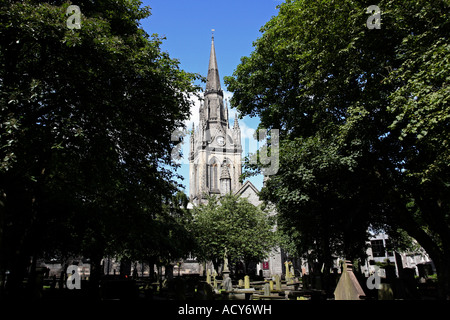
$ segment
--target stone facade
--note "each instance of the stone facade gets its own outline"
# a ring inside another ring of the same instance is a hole
[[[191,206],[197,205],[206,201],[207,196],[212,195],[220,196],[229,193],[236,194],[242,197],[246,197],[253,205],[257,206],[261,204],[257,189],[249,180],[242,184],[239,179],[242,172],[242,155],[241,132],[237,118],[234,119],[234,125],[230,127],[226,102],[223,101],[223,92],[221,88],[213,36],[211,44],[211,51],[204,100],[199,109],[199,123],[197,127],[193,125],[190,141],[190,190],[189,190]],[[267,276],[281,275],[283,271],[282,255],[279,249],[275,249],[267,260],[257,265],[257,272]],[[182,267],[187,273],[202,272],[202,266],[190,263]]]
[[[199,109],[199,124],[196,128],[193,124],[190,143],[190,154],[189,158],[190,166],[190,188],[189,192],[191,201],[194,205],[204,202],[208,195],[221,195],[238,190],[241,186],[239,179],[242,172],[242,167],[241,160],[242,156],[241,133],[238,121],[235,118],[233,127],[229,126],[228,110],[223,98],[223,92],[221,88],[214,43],[214,38],[212,38],[210,59],[204,100]]]

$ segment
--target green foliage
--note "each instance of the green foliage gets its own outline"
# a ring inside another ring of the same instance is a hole
[[[259,261],[267,256],[274,244],[273,223],[267,212],[251,204],[246,198],[242,198],[232,195],[227,195],[218,199],[214,197],[209,198],[207,203],[194,207],[193,214],[192,232],[194,233],[198,247],[197,257],[204,261],[213,261],[217,267],[222,262],[226,251],[229,261],[234,262],[242,260],[246,262],[255,261]]]
[[[362,236],[362,231],[348,237],[337,236],[352,227],[356,232],[371,223],[372,227],[392,231],[402,229],[419,241],[438,265],[449,293],[450,274],[443,272],[449,269],[450,228],[449,105],[449,52],[448,37],[450,29],[448,1],[381,1],[377,3],[381,10],[381,29],[369,30],[366,25],[368,3],[354,0],[336,1],[289,0],[279,6],[279,13],[261,28],[262,36],[254,42],[254,50],[249,57],[242,58],[232,77],[227,77],[225,81],[233,95],[230,103],[244,115],[258,115],[261,120],[260,127],[280,129],[280,171],[270,179],[265,191],[266,198],[276,205],[287,231],[295,226],[296,238],[300,239],[301,253],[311,246],[317,246],[327,254],[334,252],[335,239],[341,239],[346,253],[350,254],[346,247]],[[328,241],[319,243],[328,232]],[[323,232],[324,225],[329,225],[329,231]],[[309,225],[314,232],[301,225]]]
[[[356,155],[346,156],[340,154],[338,144],[318,138],[296,139],[292,141],[284,140],[280,152],[280,169],[277,175],[270,177],[261,193],[262,198],[275,204],[278,212],[278,227],[282,237],[291,238],[292,243],[288,245],[288,252],[294,256],[306,255],[310,258],[316,258],[331,263],[329,259],[331,254],[355,257],[362,257],[364,253],[364,243],[367,238],[368,216],[373,212],[369,199],[360,199],[362,189],[370,187],[363,184],[356,167],[357,159]],[[296,250],[292,247],[294,243]]]
[[[12,268],[21,257],[49,252],[80,254],[97,260],[105,254],[140,257],[149,251],[136,244],[141,242],[149,246],[157,246],[180,231],[181,225],[171,216],[173,212],[164,202],[177,191],[170,154],[176,142],[171,141],[171,134],[188,118],[191,105],[189,94],[196,94],[198,88],[192,84],[200,76],[180,70],[178,61],[170,58],[160,47],[163,39],[156,35],[149,36],[140,27],[139,21],[150,15],[149,8],[141,8],[141,1],[77,1],[82,13],[81,29],[68,29],[66,25],[66,9],[70,3],[61,1],[2,1],[0,9],[0,107],[1,130],[0,143],[0,191],[5,204],[0,215],[2,230],[2,261],[8,261],[9,265],[0,268]],[[178,257],[180,252],[158,251],[159,254]]]

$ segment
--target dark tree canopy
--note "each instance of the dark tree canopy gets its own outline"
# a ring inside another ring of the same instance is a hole
[[[293,230],[303,251],[314,245],[322,254],[324,259],[332,253],[356,254],[362,248],[353,248],[352,243],[363,240],[368,226],[385,229],[393,234],[401,229],[417,240],[431,256],[437,268],[442,296],[450,296],[450,254],[450,223],[449,106],[450,91],[448,87],[450,50],[448,39],[450,28],[448,1],[381,1],[377,3],[381,11],[381,29],[369,29],[366,24],[370,14],[365,12],[369,4],[363,1],[288,1],[279,6],[279,14],[271,19],[261,30],[262,36],[254,42],[254,50],[249,57],[242,58],[233,75],[225,80],[233,96],[230,103],[244,115],[255,115],[261,118],[260,127],[280,129],[280,169],[277,175],[272,176],[263,192],[266,199],[274,203],[287,230]],[[316,225],[315,233],[306,227]]]
[[[131,254],[137,242],[158,243],[159,233],[149,234],[148,230],[157,230],[159,216],[167,216],[165,204],[177,191],[170,154],[176,142],[171,140],[171,134],[188,118],[191,102],[188,95],[197,93],[198,88],[192,84],[199,76],[181,71],[177,62],[159,48],[163,39],[156,35],[149,36],[140,27],[139,21],[150,16],[149,8],[141,6],[141,1],[77,1],[81,11],[81,29],[68,29],[66,10],[70,3],[62,1],[30,1],[2,1],[0,8],[0,117],[1,121],[0,152],[0,223],[1,273],[11,269],[11,282],[19,281],[29,256],[38,257],[47,252],[66,254],[80,254],[91,259],[94,266],[106,254]]]

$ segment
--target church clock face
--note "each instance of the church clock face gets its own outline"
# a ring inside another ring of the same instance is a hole
[[[217,136],[217,140],[216,138],[218,144],[222,146],[225,145],[225,140],[223,136],[219,136],[218,138]]]

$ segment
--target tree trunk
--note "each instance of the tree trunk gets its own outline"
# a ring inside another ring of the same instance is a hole
[[[2,189],[0,189],[0,252],[3,252],[3,248],[2,246],[3,242],[4,226],[4,220],[6,208],[5,209],[6,199],[6,195]],[[7,268],[5,259],[3,259],[3,254],[1,254],[0,257],[0,299],[2,298],[4,294],[6,275],[6,268]]]
[[[173,270],[174,268],[172,264],[169,263],[165,265],[165,279],[173,279]]]
[[[33,299],[37,298],[36,294],[37,296],[36,290],[37,292],[36,283],[37,276],[36,272],[37,258],[35,254],[34,254],[32,258],[32,262],[30,267],[27,285],[27,288],[28,292],[32,298]]]
[[[418,223],[408,210],[405,201],[400,195],[396,195],[399,202],[396,202],[398,218],[397,225],[404,230],[423,247],[435,265],[438,279],[438,295],[439,299],[450,299],[450,252],[447,248],[448,238],[449,238],[447,224],[443,222],[441,224],[436,230],[431,230],[432,232],[441,231],[436,234],[441,237],[443,244],[439,245],[423,228],[423,223]],[[430,210],[424,209],[429,219],[427,220],[432,220],[430,216]],[[420,199],[420,195],[415,195],[416,198]],[[439,217],[439,212],[435,214]]]
[[[435,257],[430,254],[430,256],[436,268],[437,277],[438,293],[438,298],[441,300],[450,300],[450,257],[445,254],[440,255],[439,257]]]
[[[217,274],[219,274],[219,270],[220,262],[216,259],[215,259],[212,261],[214,269],[215,270]]]
[[[450,254],[447,249],[443,251],[423,230],[416,228],[405,228],[409,235],[416,239],[429,255],[431,259],[435,265],[438,279],[438,291],[439,299],[445,299],[450,300]]]
[[[91,299],[95,300],[99,300],[100,298],[100,289],[99,291],[101,277],[103,273],[101,262],[102,257],[100,254],[99,256],[95,256],[91,257],[90,262],[90,268],[89,291],[89,295]]]
[[[156,280],[155,271],[154,273],[155,259],[153,258],[149,258],[149,263],[148,261],[149,269],[149,277],[151,281],[155,281]]]

